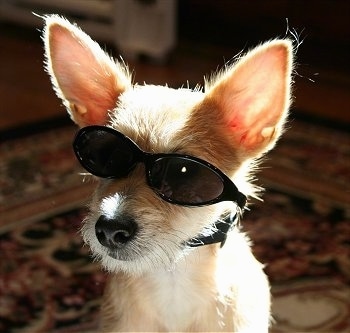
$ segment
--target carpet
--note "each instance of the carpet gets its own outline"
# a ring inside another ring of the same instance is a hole
[[[79,175],[82,171],[71,152],[71,142],[76,129],[69,125],[18,138],[0,141],[0,252],[2,256],[0,263],[0,332],[95,332],[97,327],[99,302],[106,276],[97,264],[91,261],[87,247],[83,245],[79,232],[81,221],[85,213],[84,205],[94,184],[84,183],[84,177]],[[255,202],[245,214],[241,225],[254,242],[253,249],[258,259],[267,264],[266,271],[272,283],[274,324],[270,332],[350,332],[350,225],[349,221],[350,135],[346,132],[300,121],[292,121],[289,130],[264,164],[259,176],[259,184],[267,187],[263,203]]]
[[[0,140],[0,230],[11,228],[13,222],[20,223],[30,222],[83,205],[91,193],[94,184],[84,182],[84,177],[79,175],[84,172],[76,160],[72,148],[72,142],[77,128],[73,125],[46,129],[36,134],[21,136],[20,131],[15,131],[14,139]]]

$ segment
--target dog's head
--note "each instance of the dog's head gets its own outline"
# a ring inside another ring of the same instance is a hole
[[[254,195],[254,186],[249,183],[249,174],[255,161],[272,148],[282,131],[289,106],[292,64],[292,46],[289,40],[273,40],[256,48],[206,82],[204,90],[174,89],[164,86],[142,85],[133,84],[127,68],[123,63],[113,61],[94,41],[77,27],[57,16],[47,16],[44,34],[47,68],[57,95],[61,98],[71,117],[83,130],[78,146],[80,157],[86,161],[88,171],[101,176],[90,206],[90,214],[83,223],[83,237],[106,268],[112,271],[123,270],[134,274],[160,266],[169,267],[183,255],[185,242],[207,229],[226,211],[235,209],[236,202],[214,200],[215,204],[195,205],[196,200],[207,203],[220,194],[210,194],[209,178],[213,175],[227,175],[244,195]],[[184,161],[184,156],[191,156],[187,162],[206,170],[200,181],[194,185],[193,176],[188,176],[187,168],[181,167],[178,174],[172,172],[172,180],[167,173],[166,182],[155,176],[160,169],[169,168],[169,161]],[[107,157],[115,153],[108,145],[127,147],[132,153],[132,168],[120,172],[123,151],[118,150],[114,159]],[[100,161],[84,145],[90,145],[99,151]],[[169,182],[180,184],[177,189],[169,188]],[[107,171],[102,169],[111,159],[113,163]],[[188,179],[186,184],[181,177],[184,170]],[[188,203],[194,207],[174,203]],[[88,127],[96,124],[103,127]]]

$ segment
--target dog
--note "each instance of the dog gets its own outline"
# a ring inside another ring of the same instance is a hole
[[[101,331],[109,332],[126,331],[194,331],[267,332],[271,321],[269,283],[261,264],[252,255],[249,238],[241,231],[240,218],[247,204],[247,198],[258,196],[258,188],[253,184],[252,177],[262,156],[273,147],[283,131],[291,101],[293,62],[293,45],[289,39],[274,39],[260,45],[240,57],[206,81],[203,89],[178,88],[132,83],[131,74],[123,61],[115,61],[102,50],[99,45],[77,26],[57,15],[44,16],[45,23],[43,34],[46,57],[46,69],[50,76],[54,90],[63,103],[72,119],[80,128],[74,140],[73,147],[78,160],[97,182],[82,229],[83,240],[90,246],[92,254],[110,274],[101,305]]]

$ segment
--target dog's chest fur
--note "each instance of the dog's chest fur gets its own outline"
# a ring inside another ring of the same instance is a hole
[[[118,330],[141,331],[143,325],[147,325],[147,330],[162,331],[195,331],[208,330],[211,326],[214,331],[225,327],[224,317],[229,318],[225,314],[224,303],[217,287],[217,282],[212,272],[216,270],[215,262],[207,252],[216,251],[209,246],[188,256],[177,263],[172,270],[160,270],[144,275],[140,278],[128,277],[123,274],[118,274],[110,278],[109,285],[106,293],[108,306],[114,309],[110,312],[121,311],[120,318],[125,318],[132,312],[133,322],[116,321],[113,327],[113,318],[103,321],[111,326],[105,326],[109,331]],[[143,318],[139,322],[137,318]],[[121,297],[124,301],[120,303]]]
[[[103,316],[104,330],[109,332],[118,331],[144,331],[146,326],[148,331],[195,331],[199,332],[210,331],[237,331],[244,332],[243,327],[247,327],[258,332],[266,325],[266,321],[269,316],[266,300],[268,296],[268,283],[260,265],[251,254],[245,235],[232,230],[224,247],[220,249],[218,245],[207,246],[198,248],[176,263],[173,270],[158,270],[145,274],[140,277],[130,276],[120,273],[111,276],[106,289],[103,310]],[[254,317],[254,323],[249,319]],[[250,294],[256,295],[253,299]]]

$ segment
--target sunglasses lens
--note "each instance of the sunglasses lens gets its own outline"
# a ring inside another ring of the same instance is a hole
[[[186,157],[159,157],[153,164],[149,176],[150,184],[161,196],[179,204],[190,205],[206,204],[217,198],[223,193],[224,185],[222,178],[213,170],[204,164]]]
[[[97,176],[106,178],[115,177],[122,177],[127,175],[130,171],[134,164],[134,156],[132,146],[125,138],[117,135],[101,128],[95,128],[90,130],[86,130],[79,132],[73,144],[74,150],[79,160],[84,168],[91,173]]]

